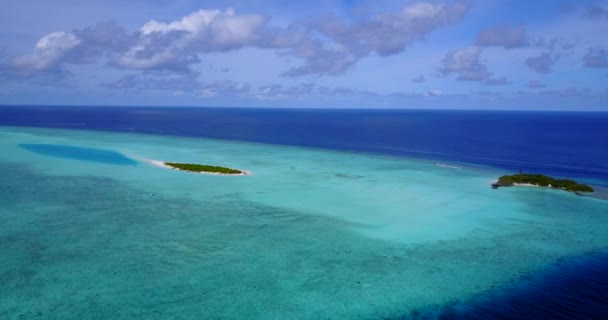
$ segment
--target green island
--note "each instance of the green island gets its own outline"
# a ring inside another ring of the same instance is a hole
[[[577,193],[588,192],[594,192],[593,188],[587,185],[578,183],[576,181],[567,179],[555,179],[551,177],[540,174],[527,174],[522,173],[518,174],[501,176],[496,183],[491,184],[493,188],[512,186],[522,184],[528,184],[543,187],[555,188]]]
[[[234,169],[218,166],[204,165],[198,164],[184,163],[164,162],[164,165],[177,169],[185,171],[196,172],[202,173],[200,172],[223,174],[246,174],[246,172],[240,170]]]

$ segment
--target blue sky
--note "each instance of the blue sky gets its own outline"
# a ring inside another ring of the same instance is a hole
[[[143,0],[121,1],[58,0],[54,1],[10,0],[3,3],[0,18],[0,104],[199,106],[363,108],[517,109],[530,110],[608,110],[608,1],[501,1],[497,0],[469,1],[394,1],[390,0],[248,1]]]

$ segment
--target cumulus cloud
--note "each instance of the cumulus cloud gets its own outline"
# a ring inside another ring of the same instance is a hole
[[[275,84],[273,85],[268,85],[259,87],[257,91],[257,96],[263,98],[273,98],[281,96],[283,93],[283,85],[279,85]]]
[[[137,41],[139,35],[136,33],[130,33],[125,29],[113,22],[102,22],[95,25],[72,31],[75,37],[79,39],[80,43],[70,58],[69,63],[95,63],[99,57],[103,57],[114,58],[114,55],[124,52]]]
[[[284,75],[291,76],[298,76],[310,74],[339,74],[344,72],[364,57],[372,53],[382,56],[394,55],[403,51],[413,43],[440,28],[460,21],[468,10],[469,4],[465,1],[456,1],[449,4],[437,4],[425,2],[414,3],[406,6],[398,13],[385,13],[351,23],[335,17],[326,17],[309,24],[308,29],[319,33],[332,42],[325,47],[322,41],[302,41],[302,47],[296,46],[291,50],[294,55],[305,60],[303,65],[288,70]]]
[[[110,82],[101,84],[104,87],[111,89],[122,89],[120,90],[129,89],[133,89],[137,87],[139,83],[140,76],[136,74],[128,74],[115,81]]]
[[[583,58],[583,63],[585,67],[594,68],[608,68],[608,50],[601,47],[595,47],[593,48],[589,48],[586,54]]]
[[[259,15],[237,15],[234,10],[229,9],[225,11],[215,10],[199,10],[179,20],[168,23],[160,22],[153,20],[143,25],[139,31],[139,39],[127,50],[117,58],[116,64],[121,67],[131,69],[163,69],[179,71],[186,71],[190,64],[199,62],[198,54],[203,53],[228,51],[255,44],[260,37],[260,31],[266,27],[269,18]]]
[[[55,32],[42,37],[35,46],[32,54],[15,57],[11,64],[13,69],[22,73],[47,72],[56,72],[63,69],[66,64],[96,63],[100,57],[106,58],[110,65],[121,69],[168,71],[179,73],[191,73],[191,65],[200,62],[199,55],[207,53],[233,50],[248,46],[255,46],[267,41],[261,39],[265,36],[269,18],[259,15],[237,14],[233,9],[223,10],[199,10],[176,21],[166,23],[153,20],[146,23],[138,30],[130,32],[112,22],[107,22],[69,32]]]
[[[71,74],[66,68],[66,64],[92,64],[97,62],[99,57],[110,57],[115,53],[125,50],[136,37],[112,22],[104,22],[96,25],[67,32],[53,32],[42,37],[35,45],[31,54],[22,55],[12,58],[4,64],[4,68],[13,76],[24,77],[48,77],[54,75],[63,78]]]
[[[528,46],[529,42],[523,27],[517,27],[504,25],[484,29],[477,34],[476,45],[483,47],[502,47],[509,49]]]
[[[243,95],[249,93],[251,89],[250,83],[238,82],[230,80],[225,80],[215,81],[204,84],[200,82],[198,73],[178,74],[173,74],[165,72],[146,72],[142,74],[128,74],[112,82],[102,84],[103,87],[118,90],[139,91],[143,89],[148,90],[170,91],[176,94],[193,94],[205,97],[218,96],[230,96]]]
[[[480,57],[481,49],[477,46],[472,46],[465,48],[448,52],[441,62],[441,66],[438,71],[441,76],[449,76],[453,74],[457,75],[457,80],[464,81],[481,81],[489,79],[492,74],[487,69],[486,65],[480,62]]]
[[[343,19],[326,17],[307,23],[294,23],[285,28],[271,27],[269,17],[257,14],[238,14],[233,9],[221,10],[198,10],[178,20],[167,22],[152,20],[142,25],[138,30],[130,32],[112,22],[108,22],[68,32],[55,32],[42,37],[35,46],[32,54],[15,57],[10,65],[15,70],[23,73],[56,72],[63,70],[66,64],[98,63],[100,58],[117,68],[132,70],[147,70],[166,71],[183,74],[192,72],[192,65],[199,63],[206,53],[223,52],[248,47],[274,50],[281,55],[291,57],[303,62],[283,73],[287,76],[320,75],[335,75],[343,73],[353,66],[362,58],[373,53],[384,56],[400,53],[413,43],[440,28],[458,22],[468,10],[468,2],[457,0],[450,3],[419,2],[407,5],[401,11],[394,13],[384,13],[349,22]]]
[[[365,54],[354,52],[341,45],[337,45],[330,49],[324,48],[320,41],[308,41],[302,46],[299,45],[295,48],[289,49],[288,53],[293,56],[304,60],[304,64],[291,68],[281,75],[291,77],[296,77],[310,75],[328,75],[333,76],[342,74],[355,65]]]
[[[468,4],[464,2],[456,2],[449,4],[438,4],[419,2],[404,7],[401,12],[380,14],[368,20],[359,22],[349,26],[337,21],[330,21],[320,25],[318,29],[326,35],[340,43],[353,47],[362,46],[383,56],[399,53],[414,41],[423,37],[440,27],[454,23],[460,20],[468,9]]]
[[[124,90],[137,90],[146,89],[168,91],[192,91],[201,90],[203,87],[202,83],[198,80],[199,74],[194,72],[186,74],[176,74],[165,72],[146,72],[142,74],[127,74],[115,81],[107,83],[103,83],[102,86],[109,89]]]
[[[536,72],[540,74],[547,74],[552,72],[553,65],[558,61],[560,55],[555,55],[548,52],[544,52],[539,55],[527,58],[525,64],[531,69]]]
[[[315,96],[377,96],[377,93],[370,91],[356,88],[340,86],[336,87],[320,86],[313,83],[303,83],[291,86],[286,86],[278,84],[266,85],[257,88],[257,98],[273,99],[288,98],[292,99],[297,98]]]
[[[310,95],[329,94],[332,89],[325,87],[320,87],[312,83],[304,83],[291,86],[286,86],[278,84],[267,85],[258,87],[257,92],[257,97],[266,99],[285,98],[294,98],[312,96]]]
[[[317,88],[317,93],[321,95],[336,96],[354,96],[352,95],[361,96],[365,95],[368,96],[377,96],[378,94],[374,92],[368,90],[364,90],[355,88],[341,86],[330,88],[325,86],[321,86]]]
[[[81,42],[73,33],[63,32],[54,32],[45,36],[38,41],[35,46],[32,54],[23,56],[16,57],[12,62],[13,66],[24,73],[51,72],[61,72],[60,65],[73,51]]]
[[[207,84],[203,87],[202,94],[204,96],[229,95],[233,96],[248,93],[251,89],[248,83],[239,82],[228,80],[223,80],[221,81],[217,81]]]
[[[316,85],[312,83],[304,83],[292,86],[291,86],[285,89],[283,93],[287,96],[293,96],[297,97],[310,95],[315,93],[316,87]]]

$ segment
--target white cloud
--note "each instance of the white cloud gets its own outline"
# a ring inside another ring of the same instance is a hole
[[[250,91],[250,85],[246,83],[233,81],[229,80],[224,80],[220,81],[216,81],[208,84],[204,86],[201,94],[206,97],[218,95],[230,95],[232,96],[237,95],[244,94]]]
[[[525,64],[531,69],[540,74],[547,74],[552,72],[553,65],[558,61],[560,56],[549,52],[544,52],[539,55],[527,58]]]
[[[50,71],[56,68],[61,61],[68,56],[73,49],[82,42],[73,34],[64,32],[53,32],[40,39],[35,45],[33,53],[30,55],[16,57],[13,61],[13,65],[25,72],[29,72]]]
[[[349,24],[341,19],[337,18],[325,18],[309,25],[310,29],[318,32],[325,36],[331,42],[325,46],[319,42],[303,41],[303,48],[296,45],[292,51],[294,55],[304,59],[304,65],[293,68],[285,73],[289,76],[298,76],[310,74],[326,74],[333,75],[343,73],[364,57],[372,53],[382,56],[394,55],[403,51],[409,46],[440,28],[460,21],[468,10],[470,4],[466,1],[456,1],[449,4],[438,4],[427,2],[418,2],[406,6],[398,13],[384,13]]]
[[[529,46],[529,41],[523,27],[504,26],[498,26],[484,29],[477,34],[476,44],[483,47],[490,47],[494,46],[503,47],[507,49]]]
[[[267,86],[262,86],[258,88],[257,93],[257,97],[261,98],[272,99],[279,97],[283,95],[283,86],[281,85],[265,85]]]
[[[402,10],[393,13],[387,12],[351,21],[335,18],[323,18],[310,23],[296,22],[285,28],[273,27],[269,25],[270,18],[260,14],[239,14],[234,9],[220,10],[198,10],[177,20],[165,22],[152,20],[144,24],[136,31],[130,32],[112,23],[104,23],[70,32],[55,32],[41,38],[35,46],[32,54],[14,58],[13,68],[22,71],[56,71],[71,63],[97,63],[101,57],[112,66],[123,69],[167,71],[183,74],[192,72],[192,65],[199,63],[205,54],[235,50],[247,47],[274,50],[280,55],[294,58],[302,63],[286,71],[283,75],[292,76],[315,75],[336,75],[344,73],[365,57],[373,53],[383,56],[393,55],[402,52],[416,41],[441,28],[460,21],[470,7],[467,1],[457,0],[448,3],[420,2],[406,5]]]
[[[186,74],[177,74],[155,71],[150,71],[143,74],[128,74],[115,81],[107,83],[103,83],[102,86],[106,88],[118,90],[136,90],[146,89],[166,91],[175,91],[191,92],[200,90],[203,86],[198,79],[199,75],[198,73],[194,72]]]
[[[458,75],[457,80],[468,81],[480,81],[488,79],[492,74],[487,69],[486,65],[480,62],[480,57],[481,49],[477,46],[470,46],[463,49],[455,50],[448,52],[442,61],[442,65],[439,70],[439,73],[444,76],[448,76],[454,74]]]
[[[138,69],[165,69],[183,71],[187,69],[189,64],[198,62],[198,53],[205,53],[232,50],[255,44],[260,36],[260,31],[266,27],[268,19],[260,15],[237,15],[234,10],[229,9],[225,11],[215,10],[199,10],[179,20],[168,23],[164,23],[153,20],[144,24],[140,30],[141,35],[138,41],[117,59],[117,64],[123,68]]]

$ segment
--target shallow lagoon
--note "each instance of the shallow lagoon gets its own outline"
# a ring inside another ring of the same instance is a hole
[[[463,169],[435,166],[432,162],[309,149],[202,139],[98,132],[4,127],[0,131],[0,182],[0,235],[3,245],[0,262],[0,316],[10,318],[132,318],[155,318],[374,319],[415,315],[505,287],[554,263],[559,259],[608,249],[608,202],[554,190],[515,188],[492,190],[489,185],[497,176],[508,172],[464,165]],[[47,144],[108,150],[139,162],[136,166],[53,157],[23,149],[19,144]],[[144,163],[145,159],[206,163],[252,170],[253,175],[232,177],[194,174],[159,168]]]

